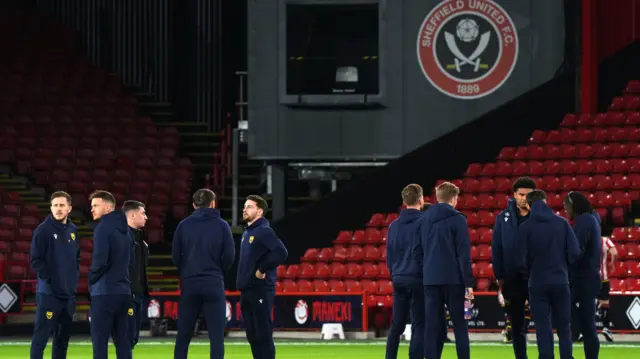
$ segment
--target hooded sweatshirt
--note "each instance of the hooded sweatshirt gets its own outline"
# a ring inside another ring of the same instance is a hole
[[[200,208],[179,223],[174,235],[172,253],[172,260],[177,267],[181,278],[186,279],[209,277],[223,281],[225,275],[230,269],[235,259],[235,245],[229,224],[221,218],[219,210],[211,208]]]
[[[132,261],[133,238],[131,234],[126,220],[126,216],[122,210],[116,210],[101,217],[99,224],[94,228],[94,240],[92,262],[89,275],[90,293],[92,297],[102,295],[113,295],[130,294],[130,279],[129,275]]]
[[[255,222],[248,226],[242,236],[240,247],[240,255],[236,280],[236,285],[238,290],[243,291],[258,288],[262,289],[275,287],[277,276],[277,267],[287,259],[288,255],[288,251],[283,243],[269,225],[269,221],[264,218],[259,218]],[[258,279],[255,275],[257,270],[265,274],[265,279]]]
[[[492,242],[492,264],[496,279],[511,281],[519,278],[526,279],[528,275],[518,268],[516,252],[517,244],[519,239],[518,234],[518,229],[520,225],[526,222],[530,215],[525,217],[521,217],[514,198],[509,199],[507,208],[497,216],[493,231]]]
[[[568,222],[563,218],[555,214],[551,208],[543,201],[535,201],[532,206],[530,218],[519,229],[519,236],[521,236],[520,247],[518,256],[521,264],[529,273],[529,288],[556,285],[569,285],[569,267],[580,258],[580,249],[575,235]]]
[[[574,265],[571,269],[571,275],[572,281],[584,285],[589,285],[595,288],[601,286],[601,279],[600,272],[602,252],[602,240],[600,224],[601,220],[599,214],[594,211],[591,213],[584,213],[576,217],[574,225],[574,231],[581,250],[582,256]]]
[[[389,227],[387,238],[387,258],[386,260],[393,282],[411,284],[422,284],[422,268],[420,264],[415,258],[414,252],[420,245],[420,238],[418,228],[420,221],[424,213],[415,209],[403,209],[400,214],[399,218],[394,221]]]
[[[472,264],[470,252],[470,240],[466,217],[447,203],[439,203],[430,207],[421,220],[420,230],[423,270],[423,285],[462,285],[466,288],[473,287],[474,281],[472,270]],[[420,257],[420,251],[416,251],[417,256]]]
[[[79,270],[80,250],[76,227],[69,219],[64,223],[58,222],[50,214],[34,231],[30,249],[31,265],[37,275],[37,285],[36,292],[53,296],[63,299],[67,299],[75,296],[79,277]]]

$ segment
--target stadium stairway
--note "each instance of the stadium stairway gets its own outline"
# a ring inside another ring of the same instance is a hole
[[[153,119],[158,127],[169,126],[177,128],[180,135],[180,152],[191,160],[194,166],[194,174],[192,184],[193,189],[207,187],[207,175],[211,176],[211,183],[218,185],[213,187],[219,197],[219,208],[224,219],[231,223],[232,213],[232,199],[231,152],[231,137],[225,131],[217,132],[209,132],[206,124],[202,123],[177,120],[172,107],[171,103],[157,103],[150,94],[130,89],[138,101],[141,111]],[[247,195],[259,192],[261,167],[259,161],[248,160],[246,144],[240,146],[239,157],[239,206],[242,207],[244,199]],[[217,162],[219,164],[218,173],[214,173],[214,166]],[[218,181],[212,178],[217,175]]]
[[[149,260],[149,264],[147,272],[149,285],[149,290],[153,292],[170,292],[178,290],[179,286],[178,273],[175,266],[172,261],[171,254],[151,254]]]

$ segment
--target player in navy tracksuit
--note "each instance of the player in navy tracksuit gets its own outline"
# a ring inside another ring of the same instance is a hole
[[[410,315],[412,332],[409,353],[409,359],[422,359],[424,355],[424,324],[425,318],[424,309],[424,291],[422,283],[422,270],[421,263],[414,257],[414,251],[420,244],[420,238],[418,230],[418,226],[423,215],[421,209],[424,205],[423,194],[423,188],[416,184],[410,184],[403,189],[402,194],[403,202],[407,207],[401,211],[399,218],[390,225],[387,237],[387,266],[391,275],[394,290],[393,297],[392,323],[387,338],[386,359],[396,359],[400,340]]]
[[[554,358],[554,354],[552,322],[551,315],[559,338],[561,359],[572,359],[572,343],[570,329],[571,298],[569,284],[569,267],[580,258],[580,249],[574,233],[569,224],[564,218],[557,216],[554,212],[546,203],[546,194],[540,190],[534,190],[527,195],[528,206],[532,209],[529,220],[519,227],[520,245],[518,257],[522,267],[529,272],[529,300],[536,328],[536,335],[539,354],[540,359]]]
[[[66,359],[72,319],[76,307],[75,297],[79,276],[80,249],[76,226],[71,222],[68,216],[71,211],[71,196],[64,192],[54,192],[51,198],[51,214],[34,231],[30,249],[31,265],[37,275],[36,300],[36,313],[35,326],[30,351],[30,359],[41,359],[51,333],[53,333],[52,359]]]
[[[95,359],[108,358],[108,341],[112,332],[117,334],[114,340],[118,359],[129,359],[132,355],[130,342],[128,334],[128,317],[133,315],[129,274],[131,269],[133,241],[124,211],[115,209],[116,201],[111,193],[104,191],[96,191],[90,196],[93,219],[100,221],[94,230],[94,240],[92,260],[89,276],[91,303],[90,313],[91,317],[91,333],[93,348],[93,355]]]
[[[425,297],[426,330],[425,341],[425,359],[439,359],[442,354],[446,333],[442,330],[445,318],[444,307],[446,302],[453,323],[457,355],[459,359],[470,359],[468,327],[464,315],[465,299],[473,299],[473,286],[474,282],[470,252],[470,241],[466,217],[455,209],[459,193],[459,188],[451,183],[445,182],[436,188],[436,196],[439,203],[430,207],[422,219],[420,225],[421,247],[423,254],[423,281]]]
[[[196,211],[181,222],[175,231],[172,252],[172,258],[182,280],[182,286],[178,311],[178,332],[174,352],[174,358],[187,358],[188,348],[194,332],[194,326],[202,310],[206,319],[210,344],[210,358],[224,359],[224,331],[226,323],[226,307],[224,277],[235,261],[235,245],[229,225],[220,215],[219,210],[215,209],[215,194],[209,189],[200,189],[193,194],[193,205]]]
[[[570,269],[572,297],[573,301],[572,312],[574,318],[572,328],[573,338],[578,338],[579,333],[583,334],[585,359],[598,359],[600,345],[597,333],[595,316],[596,312],[596,298],[600,290],[602,283],[600,272],[602,249],[600,218],[599,214],[593,209],[587,197],[576,191],[569,193],[564,202],[564,206],[569,216],[574,221],[574,231],[583,255],[577,263]]]
[[[505,337],[506,341],[512,340],[514,352],[516,359],[527,359],[527,351],[526,335],[527,331],[526,310],[526,303],[528,299],[528,276],[526,272],[518,270],[516,251],[518,238],[518,228],[529,219],[530,213],[526,200],[527,194],[536,189],[536,184],[531,178],[523,177],[515,181],[512,187],[513,191],[513,198],[509,199],[507,207],[497,216],[493,231],[492,244],[492,264],[499,288],[504,298],[504,304],[506,311],[506,320]]]
[[[288,253],[284,245],[269,225],[269,221],[263,217],[267,209],[267,202],[259,196],[251,195],[246,199],[243,211],[243,218],[247,223],[246,229],[242,236],[237,273],[237,288],[241,293],[240,304],[247,337],[250,344],[254,359],[275,359],[275,346],[273,340],[273,332],[271,312],[275,298],[276,268],[286,260]]]

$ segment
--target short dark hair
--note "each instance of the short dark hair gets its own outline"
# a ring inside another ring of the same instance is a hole
[[[256,195],[250,195],[246,197],[246,200],[250,200],[255,202],[258,208],[262,209],[264,213],[266,213],[268,209],[268,204],[266,200],[260,196]]]
[[[207,208],[210,204],[216,200],[216,195],[212,190],[205,188],[201,188],[194,193],[193,198],[193,202],[197,208]]]
[[[536,190],[537,189],[536,182],[532,179],[529,177],[520,177],[513,183],[512,188],[513,193],[517,192],[520,188]]]
[[[534,201],[546,200],[547,198],[546,193],[542,190],[534,190],[527,194],[526,200],[529,205],[529,206],[533,206]],[[520,187],[523,188],[527,188],[525,187]]]
[[[122,210],[126,213],[130,212],[128,211],[133,211],[137,210],[141,208],[145,208],[145,205],[141,202],[133,200],[128,200],[123,203]]]
[[[91,201],[94,199],[101,199],[106,202],[110,202],[115,208],[116,202],[116,200],[114,196],[110,192],[103,190],[97,190],[92,193],[91,193],[89,197],[89,201]]]
[[[579,192],[575,191],[571,191],[564,200],[564,204],[572,209],[573,216],[578,216],[585,213],[592,213],[594,210],[588,198],[583,194]]]
[[[72,203],[72,199],[71,195],[64,191],[56,191],[51,195],[50,202],[57,198],[64,198],[67,200],[68,204],[71,204]]]
[[[423,198],[423,189],[420,185],[416,184],[409,184],[403,188],[401,196],[404,204],[408,206],[414,206],[418,204],[421,198]]]

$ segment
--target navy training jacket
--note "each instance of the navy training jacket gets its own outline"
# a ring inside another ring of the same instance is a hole
[[[175,231],[172,250],[172,260],[177,267],[180,275],[183,279],[208,276],[223,280],[225,275],[233,265],[235,258],[235,245],[229,224],[221,218],[219,210],[210,208],[200,208],[182,221],[180,223]]]
[[[470,239],[466,217],[450,205],[445,203],[439,203],[430,207],[422,218],[420,226],[421,250],[416,250],[416,257],[423,257],[423,285],[463,285],[467,288],[473,287],[474,281],[472,270],[472,262],[470,252]]]
[[[569,269],[580,257],[580,249],[575,235],[570,225],[565,219],[555,214],[553,210],[543,201],[535,201],[532,207],[530,219],[520,226],[519,233],[522,239],[519,243],[520,248],[519,255],[521,266],[529,272],[529,287],[539,287],[569,284]]]
[[[424,212],[414,209],[403,209],[398,218],[389,226],[386,245],[387,249],[387,255],[386,262],[393,282],[411,284],[421,284],[423,271],[422,264],[422,259],[417,260],[414,251],[421,245],[420,241],[419,228],[420,221],[424,214]]]
[[[126,216],[122,210],[116,210],[101,217],[100,221],[94,230],[94,240],[92,260],[89,274],[90,296],[131,294],[130,284],[130,273],[133,261],[133,236],[127,223]]]
[[[30,263],[37,275],[37,283],[36,292],[49,295],[63,299],[68,299],[75,295],[79,279],[80,246],[76,227],[68,218],[66,223],[59,222],[50,215],[34,230],[30,250]]]

